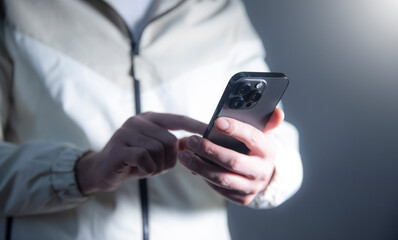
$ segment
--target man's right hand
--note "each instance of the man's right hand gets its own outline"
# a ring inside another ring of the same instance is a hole
[[[89,152],[79,159],[76,165],[75,171],[76,177],[83,195],[88,195],[100,191],[112,191],[119,187],[125,179],[130,177],[139,179],[157,175],[173,167],[176,163],[178,147],[178,139],[167,130],[185,130],[194,133],[203,134],[207,125],[203,123],[185,116],[150,112],[148,112],[129,118],[114,134],[104,148],[99,152]]]

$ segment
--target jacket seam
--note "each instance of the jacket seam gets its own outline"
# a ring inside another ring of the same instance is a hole
[[[108,77],[99,72],[94,68],[86,63],[83,62],[78,59],[74,58],[74,57],[59,50],[47,44],[47,43],[28,33],[20,31],[18,28],[12,26],[8,26],[10,30],[23,35],[44,46],[45,47],[50,49],[56,52],[62,56],[68,58],[68,59],[80,64],[85,68],[90,70],[91,71],[92,71],[99,75],[105,79],[112,82]]]

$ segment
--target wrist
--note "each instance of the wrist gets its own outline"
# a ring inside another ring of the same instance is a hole
[[[75,167],[75,173],[76,181],[78,188],[82,194],[82,195],[87,196],[99,191],[96,182],[97,177],[95,176],[97,167],[96,168],[97,162],[97,157],[98,153],[96,152],[88,151],[81,157],[77,160]]]

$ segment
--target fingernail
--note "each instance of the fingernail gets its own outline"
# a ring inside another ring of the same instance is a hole
[[[188,137],[187,143],[188,147],[195,151],[198,151],[200,147],[200,143],[198,137],[194,136],[193,136],[189,138]]]
[[[179,153],[178,157],[182,163],[184,163],[186,165],[190,165],[192,160],[190,156],[186,151],[183,151]]]
[[[221,130],[227,130],[229,127],[229,122],[226,120],[222,118],[219,118],[217,122],[217,127]]]

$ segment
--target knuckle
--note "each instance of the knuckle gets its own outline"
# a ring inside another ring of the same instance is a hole
[[[144,118],[151,118],[155,113],[152,111],[146,111],[148,112],[141,113],[140,116]]]
[[[125,130],[122,128],[118,129],[114,134],[113,133],[112,140],[118,140],[122,139],[125,134]]]
[[[141,148],[137,148],[136,150],[135,148],[135,153],[134,155],[136,162],[141,163],[143,162],[141,161],[146,161],[149,155],[149,154],[146,150],[146,149]]]
[[[172,134],[169,135],[168,134],[165,140],[164,139],[164,144],[167,149],[173,149],[177,147],[177,145],[178,139]]]
[[[109,147],[111,148],[107,149],[107,154],[105,155],[107,155],[109,159],[121,160],[125,159],[125,157],[123,153],[121,153],[117,147]]]
[[[130,116],[126,121],[128,122],[135,121],[137,117],[138,116]]]
[[[228,162],[228,166],[231,170],[235,171],[239,171],[239,170],[241,167],[241,163],[237,157],[233,157],[231,158],[230,158]]]
[[[124,130],[132,129],[136,129],[136,127],[140,125],[140,122],[142,122],[142,118],[139,117],[141,116],[131,116],[133,117],[129,117],[124,123],[120,129],[126,129]]]
[[[156,141],[155,146],[158,152],[164,152],[165,151],[165,147],[162,143],[158,142],[157,143]]]
[[[257,131],[252,131],[250,141],[250,145],[253,146],[257,146],[259,142],[261,137],[261,133]]]
[[[200,150],[201,148],[202,150],[208,158],[213,158],[211,157],[215,156],[215,152],[216,152],[215,146],[214,146],[211,144],[207,142],[200,142],[202,141],[199,142],[200,146]]]
[[[257,177],[258,180],[262,182],[268,181],[269,177],[268,178],[267,174],[259,174]]]
[[[161,143],[154,141],[151,145],[150,149],[151,148],[154,151],[159,153],[163,153],[164,151],[164,147]]]
[[[217,177],[217,180],[220,185],[226,187],[226,188],[230,188],[231,184],[230,180],[224,175],[223,174],[219,174]]]
[[[166,135],[168,136],[167,142],[173,145],[177,143],[176,142],[178,141],[178,138],[174,135],[170,133]]]
[[[131,125],[137,121],[137,116],[132,116],[130,117],[126,120],[126,121],[124,125],[130,125],[131,123]]]
[[[116,150],[112,150],[110,153],[116,158],[121,159],[123,161],[127,160],[131,158],[131,156],[129,152],[130,151],[122,150],[120,151]]]
[[[265,182],[269,181],[272,176],[274,172],[274,168],[273,167],[271,168],[266,165],[262,166],[259,166],[258,170],[260,170],[253,175],[255,175],[254,178],[255,179],[260,182]]]

